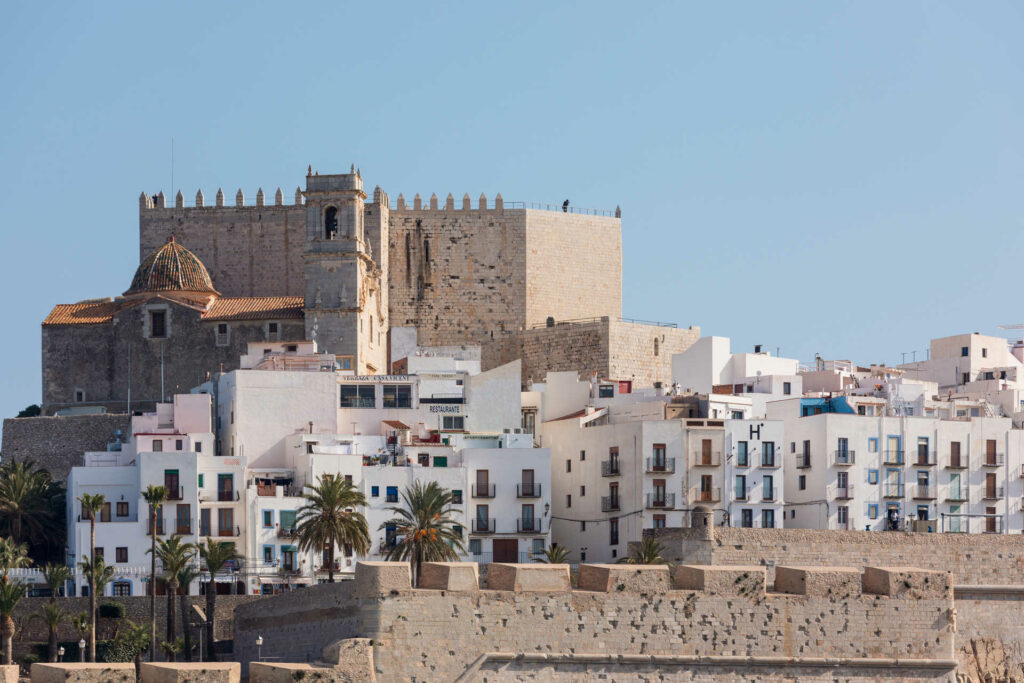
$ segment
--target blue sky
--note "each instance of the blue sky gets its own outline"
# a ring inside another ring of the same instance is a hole
[[[603,3],[205,3],[9,3],[0,26],[0,277],[8,311],[0,341],[0,416],[40,400],[40,322],[54,304],[117,294],[126,289],[138,261],[137,198],[141,190],[170,192],[170,139],[175,138],[175,183],[190,199],[200,187],[206,193],[284,189],[290,197],[309,163],[324,173],[359,165],[367,182],[391,193],[490,196],[623,210],[624,315],[701,326],[703,333],[734,337],[734,350],[760,343],[802,360],[822,356],[892,364],[935,337],[1024,321],[1014,300],[1023,233],[1024,6],[1012,2]]]

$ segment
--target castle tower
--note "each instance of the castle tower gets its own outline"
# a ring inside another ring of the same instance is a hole
[[[364,227],[364,202],[366,198],[360,173],[328,175],[307,175],[305,196],[306,218],[306,248],[303,256],[305,275],[305,321],[307,338],[316,341],[319,348],[338,356],[342,369],[355,371],[358,375],[386,372],[387,310],[381,292],[381,269],[366,238]]]

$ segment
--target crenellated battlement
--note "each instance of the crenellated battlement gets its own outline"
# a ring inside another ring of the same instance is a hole
[[[609,210],[578,207],[571,205],[562,205],[517,201],[507,203],[499,192],[495,197],[493,202],[489,203],[486,194],[482,193],[478,197],[475,208],[469,194],[465,193],[458,204],[452,192],[448,194],[442,207],[436,193],[432,193],[426,203],[418,192],[409,205],[403,194],[399,194],[395,205],[390,208],[393,212],[453,212],[502,213],[509,210],[514,211],[531,210],[601,217],[621,218],[621,210],[618,206],[613,210]]]
[[[175,197],[173,206],[168,205],[163,190],[151,196],[145,192],[140,193],[139,204],[140,211],[163,209],[206,209],[229,208],[254,208],[294,206],[300,206],[304,204],[303,192],[300,187],[295,188],[293,203],[285,205],[283,190],[279,187],[276,189],[272,205],[267,204],[263,188],[259,187],[255,194],[254,200],[247,202],[245,194],[241,188],[236,191],[234,201],[228,205],[226,201],[226,196],[222,188],[218,188],[212,205],[208,203],[202,189],[197,190],[193,200],[187,202],[182,191],[178,190]]]

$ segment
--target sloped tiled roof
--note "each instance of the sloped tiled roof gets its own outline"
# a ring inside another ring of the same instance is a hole
[[[183,291],[216,293],[207,269],[194,254],[175,242],[172,236],[169,241],[149,255],[137,269],[129,289],[125,292],[125,296],[146,292],[169,291]]]
[[[126,306],[126,302],[120,301],[102,301],[98,302],[84,302],[72,304],[57,304],[43,322],[43,326],[52,325],[78,325],[107,323],[111,321],[114,314]],[[127,305],[134,305],[132,302]]]
[[[217,298],[203,316],[203,320],[261,320],[300,319],[304,318],[304,298],[300,296],[280,296],[276,297],[257,297]]]

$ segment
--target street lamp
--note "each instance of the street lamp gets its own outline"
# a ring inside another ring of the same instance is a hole
[[[258,655],[257,660],[262,662],[261,654],[261,650],[263,642],[263,639],[261,635],[257,635],[256,643],[258,650]]]
[[[65,653],[65,650],[63,646],[58,647],[58,657],[59,657],[58,661],[62,663],[62,659]]]
[[[86,642],[83,637],[78,643],[80,652],[80,662],[85,663],[85,650]]]

